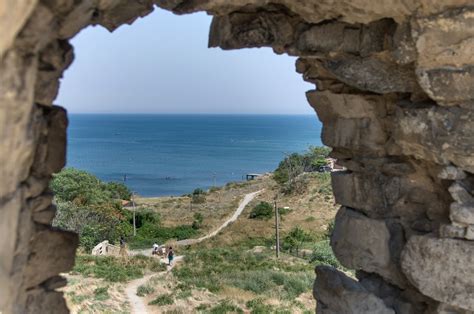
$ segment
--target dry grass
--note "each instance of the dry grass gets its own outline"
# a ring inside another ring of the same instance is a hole
[[[262,179],[262,186],[265,187],[265,191],[256,197],[246,208],[238,220],[223,231],[219,236],[203,244],[212,246],[221,245],[230,245],[248,240],[252,238],[269,238],[273,237],[275,231],[274,226],[274,219],[267,220],[249,219],[249,215],[252,208],[260,202],[265,201],[273,204],[276,195],[278,195],[277,204],[278,207],[289,207],[290,211],[281,217],[280,226],[282,235],[290,231],[293,227],[298,226],[318,238],[325,233],[329,223],[333,220],[338,208],[330,191],[326,191],[320,192],[323,186],[328,185],[328,180],[321,181],[318,177],[321,174],[310,174],[310,180],[306,191],[302,194],[286,195],[281,194],[277,185],[269,176]]]
[[[125,284],[121,283],[113,283],[107,282],[102,279],[89,277],[85,277],[78,275],[66,275],[68,282],[67,286],[62,289],[64,293],[68,308],[69,308],[71,313],[130,313],[130,308],[124,293]],[[107,290],[106,294],[97,292]]]
[[[250,193],[258,190],[268,185],[269,177],[267,176],[257,180],[238,183],[231,183],[224,187],[211,191],[206,194],[206,201],[201,204],[191,204],[191,198],[187,196],[173,197],[136,198],[136,202],[139,208],[145,208],[160,213],[164,227],[175,227],[181,225],[190,225],[194,220],[194,213],[200,213],[203,217],[203,224],[200,233],[205,234],[217,228],[224,221],[231,216],[236,209],[244,194]]]
[[[201,213],[204,217],[201,233],[205,234],[215,229],[225,220],[233,214],[244,194],[265,188],[265,191],[250,203],[238,220],[223,230],[219,235],[192,248],[192,250],[232,247],[256,254],[262,248],[253,248],[252,239],[259,241],[272,238],[274,234],[274,220],[249,219],[249,214],[252,208],[261,201],[272,203],[278,194],[278,207],[289,207],[290,211],[282,217],[281,230],[282,237],[296,225],[308,232],[315,238],[320,238],[325,232],[328,225],[334,218],[336,211],[334,200],[328,187],[328,178],[315,174],[309,174],[310,178],[307,189],[304,193],[292,195],[282,195],[277,185],[269,175],[256,180],[210,192],[206,196],[206,202],[202,204],[193,204],[193,210],[190,210],[190,197],[137,198],[137,202],[140,207],[149,208],[160,213],[164,225],[170,227],[192,223],[196,212]],[[153,276],[147,284],[154,288],[154,292],[145,296],[143,301],[147,304],[161,295],[173,295],[173,305],[147,305],[149,313],[203,313],[217,306],[225,306],[229,302],[247,313],[250,309],[249,304],[259,303],[262,307],[291,309],[291,313],[313,312],[316,304],[309,291],[303,293],[291,300],[267,295],[260,295],[251,291],[228,285],[213,293],[204,288],[189,287],[180,282],[172,272]],[[101,279],[87,278],[76,276],[68,276],[74,280],[65,289],[67,301],[73,313],[84,311],[98,314],[105,304],[108,308],[102,311],[113,313],[127,312],[129,310],[122,284],[108,284],[109,299],[100,303],[95,300],[94,289],[106,285]],[[283,254],[280,262],[295,269],[311,267],[306,260]],[[263,249],[268,258],[274,260],[267,243]],[[182,254],[192,254],[183,248]],[[186,263],[177,267],[185,267]]]

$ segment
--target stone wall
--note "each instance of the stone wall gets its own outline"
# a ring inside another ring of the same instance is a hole
[[[318,313],[474,313],[474,8],[469,0],[370,1],[366,0],[275,0],[271,2],[264,0],[0,0],[0,172],[2,179],[0,186],[0,311],[7,313],[39,312],[58,313],[68,312],[62,297],[56,289],[66,284],[58,274],[71,268],[77,243],[76,235],[51,228],[50,223],[55,211],[48,185],[51,175],[64,165],[67,118],[64,110],[53,105],[63,72],[73,61],[73,48],[67,41],[88,25],[100,25],[111,31],[151,12],[156,6],[181,14],[204,11],[214,15],[208,45],[228,49],[271,46],[276,53],[298,56],[296,69],[307,82],[315,83],[315,89],[307,93],[307,97],[323,124],[323,142],[334,149],[332,153],[348,170],[333,174],[333,188],[337,202],[341,204],[331,241],[336,256],[345,267],[356,270],[356,280],[328,267],[318,267],[314,290]]]

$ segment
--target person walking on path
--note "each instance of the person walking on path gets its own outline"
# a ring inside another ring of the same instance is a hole
[[[174,253],[172,248],[170,245],[167,256],[168,257],[168,261],[169,261],[168,265],[171,266],[174,256]]]
[[[153,245],[152,255],[157,255],[159,250],[159,245],[155,242]]]
[[[127,255],[126,248],[125,240],[123,236],[121,236],[120,239],[120,249],[119,254],[121,257],[125,257]]]

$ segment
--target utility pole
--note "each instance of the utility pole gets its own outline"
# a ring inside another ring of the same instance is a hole
[[[277,203],[277,196],[275,196],[274,204],[275,216],[275,227],[276,245],[276,257],[279,258],[280,252],[280,247],[279,228],[279,213]]]
[[[135,192],[132,192],[132,198],[133,214],[133,234],[135,238],[136,235],[136,212],[135,201],[134,196]]]

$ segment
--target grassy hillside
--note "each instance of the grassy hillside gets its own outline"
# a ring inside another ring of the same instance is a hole
[[[183,262],[178,263],[171,272],[164,271],[154,258],[136,257],[123,259],[110,257],[93,257],[83,253],[79,255],[74,271],[68,275],[69,283],[65,290],[68,303],[73,312],[104,312],[118,313],[131,311],[124,292],[124,286],[131,280],[147,274],[155,274],[148,282],[137,289],[138,295],[142,296],[151,313],[308,313],[314,311],[315,303],[311,295],[315,264],[325,264],[338,265],[328,245],[327,234],[336,211],[327,173],[304,173],[304,188],[290,194],[282,193],[281,186],[269,175],[247,182],[233,183],[198,194],[199,199],[192,195],[178,197],[136,198],[137,212],[150,212],[159,216],[161,229],[173,230],[182,226],[192,226],[195,222],[197,213],[201,215],[201,221],[193,237],[209,233],[232,215],[244,195],[262,189],[266,189],[250,203],[239,218],[215,237],[197,245],[175,248],[176,254],[185,256]],[[275,198],[282,213],[280,230],[282,253],[280,258],[276,260],[274,251],[275,235],[273,210],[268,217],[250,218],[252,210],[262,202],[268,202],[272,209]]]

